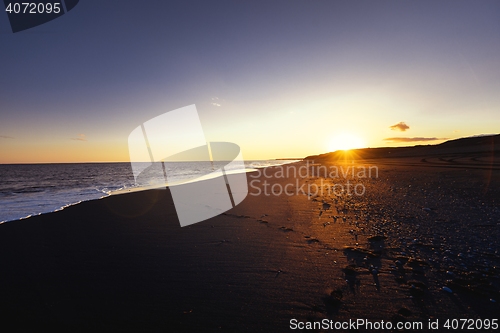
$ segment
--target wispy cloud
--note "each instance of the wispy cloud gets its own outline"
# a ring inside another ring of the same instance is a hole
[[[14,137],[2,135],[0,135],[0,139],[14,139]]]
[[[71,138],[71,140],[80,141],[87,141],[86,136],[85,134],[79,134],[78,137],[74,138]]]
[[[213,97],[211,98],[212,102],[210,104],[214,106],[220,107],[221,106],[220,102],[223,101],[223,100],[217,97]]]
[[[403,132],[409,129],[410,127],[404,122],[398,122],[400,123],[390,126],[391,131],[392,130],[398,130]]]
[[[447,140],[448,138],[425,137],[392,137],[390,138],[385,138],[384,141],[393,142],[423,142],[434,141]]]

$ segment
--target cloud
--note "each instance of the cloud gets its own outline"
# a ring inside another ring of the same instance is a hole
[[[403,122],[398,122],[400,123],[390,126],[391,130],[398,130],[403,132],[409,129],[410,128],[407,124]]]
[[[14,137],[2,135],[0,135],[0,139],[14,139]]]
[[[71,140],[80,141],[87,141],[86,136],[85,134],[79,134],[77,138],[71,138]]]
[[[392,137],[390,138],[385,138],[384,141],[393,142],[421,142],[432,141],[447,140],[448,138],[425,137]]]
[[[223,99],[221,99],[217,97],[211,97],[212,102],[210,104],[217,107],[223,106],[219,103],[226,101]]]

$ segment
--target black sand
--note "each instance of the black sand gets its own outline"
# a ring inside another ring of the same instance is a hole
[[[143,332],[197,332],[201,331],[256,332],[289,332],[291,318],[303,321],[358,319],[428,322],[428,318],[498,318],[499,284],[499,171],[493,168],[431,168],[419,159],[394,164],[394,160],[363,161],[379,167],[379,178],[355,179],[367,188],[364,196],[330,195],[250,195],[236,208],[212,219],[184,228],[179,227],[169,190],[154,190],[113,196],[103,199],[79,204],[58,212],[0,225],[0,290],[2,327],[41,332],[55,330],[94,332],[128,331]],[[319,175],[310,175],[299,183],[336,182]],[[290,179],[267,179],[271,183],[286,184]]]

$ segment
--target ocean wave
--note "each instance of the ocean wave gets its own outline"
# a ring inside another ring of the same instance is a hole
[[[44,165],[0,165],[0,169],[3,179],[0,185],[0,223],[25,219],[38,215],[62,210],[70,206],[86,201],[99,199],[111,195],[155,188],[164,188],[168,185],[199,181],[220,175],[214,172],[224,167],[226,174],[241,172],[249,172],[260,168],[296,162],[289,160],[265,160],[261,161],[246,161],[244,171],[238,168],[228,167],[222,162],[207,163],[189,162],[181,162],[169,165],[168,182],[164,179],[163,170],[154,177],[152,182],[135,183],[129,163],[64,164]]]

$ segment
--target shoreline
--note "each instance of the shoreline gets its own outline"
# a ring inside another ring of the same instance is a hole
[[[498,312],[498,302],[499,256],[492,249],[497,248],[500,211],[495,208],[500,180],[497,170],[490,175],[481,170],[447,170],[379,164],[379,178],[354,179],[367,188],[364,196],[331,195],[249,195],[240,205],[214,218],[181,228],[168,190],[152,190],[111,196],[78,204],[55,213],[36,216],[18,223],[5,223],[0,226],[0,264],[6,274],[0,275],[0,283],[5,286],[0,295],[4,301],[1,309],[6,321],[23,327],[26,317],[43,329],[62,328],[80,331],[98,330],[181,331],[287,331],[293,318],[301,322],[326,320],[342,321],[361,318],[373,321],[426,321],[430,318],[490,318]],[[317,184],[337,181],[316,174],[299,179],[300,184]],[[267,178],[261,173],[261,183],[267,179],[283,187],[295,180],[287,178]],[[489,177],[489,188],[480,181]],[[247,174],[248,181],[255,179]],[[443,290],[445,285],[452,293]]]
[[[0,224],[14,222],[28,219],[32,217],[41,215],[48,214],[60,211],[72,206],[77,205],[83,202],[91,201],[96,200],[100,200],[110,196],[123,194],[150,190],[163,189],[169,186],[174,186],[184,184],[176,182],[170,185],[152,185],[148,186],[144,185],[125,188],[123,188],[106,192],[100,192],[104,195],[98,198],[95,198],[80,200],[76,202],[69,203],[50,211],[43,212],[37,213],[33,213],[16,219],[0,221]],[[184,183],[202,181],[206,179],[210,179],[210,177],[201,176],[201,177],[194,178],[191,180]],[[269,167],[268,165],[264,167],[258,167],[251,169],[245,169],[245,173],[253,172],[256,170]],[[130,162],[111,162],[107,164],[119,164],[128,163]],[[72,164],[76,165],[85,164],[91,164],[89,163],[65,163],[68,164]],[[291,164],[296,162],[288,162],[281,165],[286,165]],[[63,163],[51,163],[54,164],[65,164]],[[233,172],[227,172],[227,174],[231,174]],[[103,164],[101,163],[93,163],[96,164]],[[17,165],[16,163],[11,165]]]

